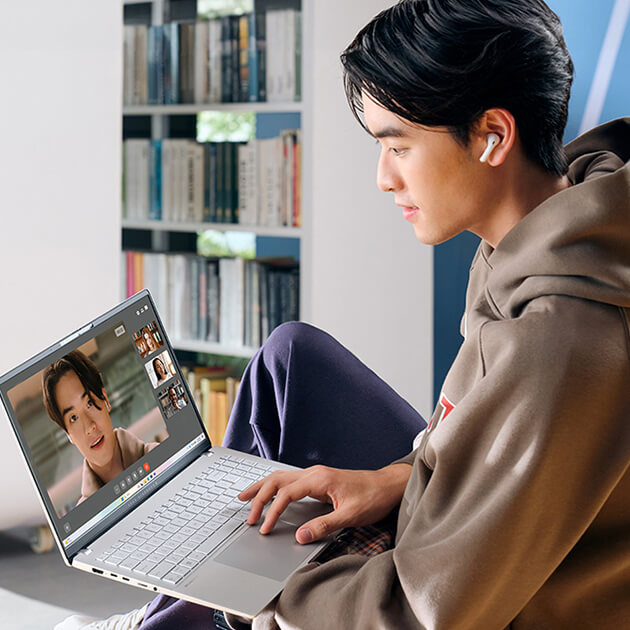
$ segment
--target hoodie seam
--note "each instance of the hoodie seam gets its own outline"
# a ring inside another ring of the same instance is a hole
[[[622,324],[624,329],[624,335],[626,343],[626,352],[629,359],[630,357],[630,323],[627,309],[620,307],[618,308],[622,320]]]
[[[487,321],[481,325],[479,329],[478,342],[479,354],[481,362],[482,373],[482,377],[486,377],[486,362],[484,354],[482,337],[485,326],[491,322]]]

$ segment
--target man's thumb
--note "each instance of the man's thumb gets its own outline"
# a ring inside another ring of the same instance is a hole
[[[321,539],[335,531],[342,528],[344,525],[339,518],[335,511],[328,514],[309,521],[301,526],[296,533],[296,539],[299,544],[307,544]]]

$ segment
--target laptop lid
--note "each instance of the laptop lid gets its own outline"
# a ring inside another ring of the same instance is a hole
[[[6,374],[0,377],[0,396],[40,497],[58,546],[69,564],[74,555],[166,483],[211,445],[149,293],[143,290]]]

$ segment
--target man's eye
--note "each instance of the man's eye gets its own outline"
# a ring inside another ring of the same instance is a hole
[[[78,416],[75,414],[74,414],[69,417],[69,421],[70,423],[74,423],[78,420]]]
[[[400,149],[395,147],[391,147],[390,149],[393,154],[396,155],[400,155],[404,153],[404,149]]]
[[[88,399],[87,407],[90,408],[94,406],[94,402],[90,399]]]

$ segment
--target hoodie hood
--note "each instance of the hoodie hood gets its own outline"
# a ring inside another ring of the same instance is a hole
[[[570,165],[568,175],[572,185],[544,201],[517,224],[494,249],[482,240],[478,253],[488,264],[487,295],[503,317],[516,317],[530,300],[543,295],[566,295],[627,308],[630,307],[630,162],[630,117],[605,124],[578,138],[566,147]]]

